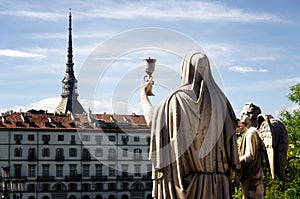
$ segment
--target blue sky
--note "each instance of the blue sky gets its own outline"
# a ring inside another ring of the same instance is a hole
[[[300,12],[300,2],[296,0],[278,1],[152,1],[63,1],[56,0],[48,1],[33,1],[1,0],[0,5],[0,34],[1,38],[0,49],[0,112],[8,110],[47,109],[53,112],[60,99],[61,89],[61,81],[65,73],[65,69],[68,29],[68,11],[72,7],[73,25],[73,44],[75,69],[79,82],[79,90],[80,99],[86,108],[90,107],[89,103],[93,101],[93,112],[141,112],[138,96],[140,85],[134,85],[130,90],[130,95],[125,98],[126,108],[114,107],[113,102],[122,89],[119,85],[123,83],[123,79],[136,79],[135,83],[140,82],[144,73],[141,68],[143,64],[143,58],[150,56],[157,58],[157,66],[153,76],[156,83],[154,89],[156,96],[151,99],[156,105],[171,90],[180,85],[180,71],[181,57],[163,50],[153,49],[141,49],[128,52],[116,58],[105,73],[98,77],[96,88],[91,91],[94,95],[93,99],[87,97],[84,93],[90,89],[81,84],[80,74],[85,63],[95,48],[103,45],[121,35],[137,29],[147,32],[149,27],[170,31],[190,39],[200,45],[218,71],[218,83],[222,84],[225,93],[231,102],[237,114],[239,114],[245,102],[251,101],[260,106],[264,113],[270,113],[276,116],[280,110],[295,107],[286,99],[290,86],[300,82],[299,64],[300,60]],[[155,37],[164,47],[164,43],[175,42],[169,38],[161,38]],[[108,48],[106,52],[114,52],[117,48]],[[169,83],[161,83],[165,77]],[[101,59],[104,60],[107,54],[102,54]],[[180,44],[175,47],[180,48]]]

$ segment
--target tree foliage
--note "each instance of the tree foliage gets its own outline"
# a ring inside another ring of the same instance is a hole
[[[297,84],[289,88],[291,92],[288,96],[288,99],[292,102],[299,106],[294,110],[290,112],[286,110],[282,111],[280,115],[280,119],[286,127],[289,137],[289,145],[287,159],[286,177],[285,188],[284,192],[286,198],[300,198],[300,139],[299,141],[300,135],[300,84]]]

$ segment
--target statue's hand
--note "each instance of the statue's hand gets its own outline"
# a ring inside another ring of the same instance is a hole
[[[142,86],[142,90],[146,93],[148,93],[152,92],[152,87],[154,83],[153,79],[151,76],[150,78],[146,80],[144,79]]]

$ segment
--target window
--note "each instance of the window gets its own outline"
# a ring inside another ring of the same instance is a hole
[[[83,191],[90,191],[91,189],[91,185],[87,183],[83,183],[82,185],[83,187]]]
[[[129,183],[128,182],[124,182],[121,184],[121,188],[124,190],[128,190],[129,188]]]
[[[77,189],[77,184],[75,183],[70,183],[68,186],[69,191],[76,191]]]
[[[116,183],[109,183],[108,185],[108,189],[111,190],[116,190]]]
[[[113,141],[111,142],[116,141],[116,136],[115,135],[111,135],[109,136],[108,137],[109,141]]]
[[[116,154],[116,150],[114,148],[110,148],[108,151],[108,159],[113,160],[117,158]]]
[[[142,158],[142,150],[138,148],[134,149],[134,159],[137,160],[141,160]]]
[[[14,156],[17,157],[22,157],[22,149],[20,148],[15,148],[14,152]]]
[[[96,135],[95,138],[97,144],[101,144],[103,138],[102,135]]]
[[[35,184],[28,184],[27,187],[27,191],[31,192],[35,192]]]
[[[127,136],[122,136],[122,138],[121,138],[124,145],[128,145],[127,144],[129,137]]]
[[[42,135],[42,139],[44,143],[45,144],[49,144],[50,139],[50,135]]]
[[[76,144],[75,137],[75,135],[71,135],[71,144]]]
[[[128,164],[123,164],[121,165],[122,169],[122,175],[123,177],[127,177],[128,175]]]
[[[64,160],[64,152],[63,148],[57,148],[56,151],[56,157],[55,157],[57,161],[61,161]]]
[[[89,150],[85,148],[83,148],[82,151],[82,160],[87,161],[88,161],[92,158],[91,157]]]
[[[112,177],[116,175],[116,174],[115,170],[116,166],[117,165],[111,164],[109,166],[109,176],[111,176]]]
[[[36,175],[36,165],[28,165],[28,177],[35,177]]]
[[[49,191],[50,189],[50,184],[46,183],[47,184],[42,184],[41,187],[42,191],[45,192]]]
[[[95,151],[95,156],[98,157],[103,157],[103,149],[101,148],[96,148]]]
[[[70,148],[69,151],[69,157],[76,157],[77,155],[77,149],[75,148]]]
[[[134,142],[139,142],[140,140],[139,136],[134,136]]]
[[[82,135],[82,138],[81,136],[82,141],[86,141],[86,142],[90,141],[90,135]]]
[[[152,183],[147,182],[146,185],[146,189],[151,190],[153,185]]]
[[[141,165],[134,165],[134,172],[135,170],[134,176],[138,176],[137,177],[141,176]]]
[[[128,149],[127,148],[123,148],[123,152],[122,156],[124,157],[128,157]]]
[[[56,167],[56,177],[63,177],[63,164],[57,164]]]
[[[28,137],[28,141],[34,141],[34,134],[29,134]]]
[[[42,151],[42,157],[50,157],[50,149],[48,148],[43,148]]]
[[[21,134],[15,134],[14,136],[15,144],[21,144],[21,142],[23,138]]]
[[[49,177],[49,171],[50,165],[46,164],[43,164],[42,167],[42,176],[45,177]]]
[[[15,176],[13,176],[17,178],[21,177],[21,173],[22,165],[18,164],[14,165],[14,170]]]
[[[99,164],[95,165],[96,167],[95,171],[96,169],[96,177],[101,177],[102,175],[102,169],[103,165],[102,164]]]
[[[100,191],[98,190],[103,190],[103,183],[96,183],[95,186],[95,190]]]
[[[28,160],[35,160],[36,159],[36,155],[35,148],[29,148],[28,151]]]
[[[150,180],[151,179],[152,173],[152,165],[150,164],[148,165],[147,166],[147,176]]]
[[[69,169],[70,173],[70,177],[71,176],[73,177],[77,175],[77,168],[76,170],[77,165],[75,164],[71,164],[69,165],[70,171]]]
[[[90,176],[90,168],[89,170],[90,166],[91,165],[83,165],[83,177],[87,177]]]
[[[60,141],[64,141],[64,135],[58,135],[57,140]]]

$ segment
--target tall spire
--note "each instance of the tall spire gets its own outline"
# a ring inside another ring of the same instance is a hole
[[[69,29],[68,44],[68,57],[67,66],[71,69],[73,70],[73,64],[74,66],[73,59],[73,54],[72,39],[72,19],[71,10],[70,8],[69,17],[69,26],[68,31]]]
[[[77,99],[78,95],[79,96],[76,90],[77,90],[77,79],[75,78],[73,66],[74,66],[73,60],[73,56],[72,35],[72,19],[71,10],[70,8],[69,17],[69,26],[68,31],[69,29],[68,42],[67,57],[66,70],[65,75],[62,81],[62,95],[61,93],[62,100],[55,110],[55,112],[61,113],[66,113],[70,111],[74,113],[81,113],[85,111]]]

